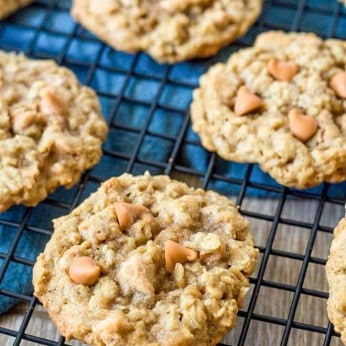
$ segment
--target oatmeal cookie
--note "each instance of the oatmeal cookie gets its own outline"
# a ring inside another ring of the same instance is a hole
[[[2,19],[8,16],[19,9],[23,7],[28,5],[34,1],[35,0],[0,0],[0,19]]]
[[[203,146],[209,150],[217,152],[222,158],[232,161],[258,163],[262,169],[283,185],[298,188],[307,188],[315,186],[324,181],[335,183],[346,179],[346,41],[332,39],[324,41],[313,34],[299,33],[268,32],[258,36],[254,47],[241,50],[231,56],[226,64],[216,64],[200,79],[200,88],[194,91],[194,98],[191,108],[193,128],[200,136]]]
[[[0,212],[5,210],[14,204],[23,204],[27,206],[34,206],[59,186],[72,187],[78,180],[84,170],[90,168],[98,162],[102,154],[101,147],[107,131],[107,127],[102,117],[99,103],[96,94],[90,89],[79,84],[74,74],[66,68],[58,67],[53,61],[31,60],[21,55],[11,54],[0,52],[0,84],[1,88],[0,99],[1,108],[0,123]]]
[[[327,305],[327,310],[330,321],[334,324],[335,330],[336,332],[341,333],[341,339],[346,346],[346,218],[343,218],[334,230],[334,239],[331,246],[330,253],[326,266],[326,272],[329,285],[329,297]]]
[[[38,258],[33,271],[34,294],[39,298],[62,334],[69,339],[78,339],[90,345],[125,346],[135,345],[148,346],[166,346],[215,345],[235,324],[238,309],[242,304],[249,285],[248,277],[254,270],[258,252],[254,245],[248,222],[242,218],[232,202],[214,192],[191,188],[166,176],[151,176],[147,173],[137,177],[127,174],[109,180],[69,215],[54,220],[55,231],[44,252]]]
[[[254,22],[259,14],[262,6],[262,0],[160,0],[156,1],[146,0],[129,1],[125,0],[74,0],[72,14],[76,20],[116,49],[123,50],[128,52],[145,51],[158,61],[172,63],[199,57],[205,57],[213,55],[221,48],[245,33]]]

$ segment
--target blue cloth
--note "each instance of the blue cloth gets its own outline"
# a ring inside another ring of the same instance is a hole
[[[228,56],[245,44],[251,45],[259,31],[275,28],[290,31],[297,17],[297,0],[285,0],[265,3],[260,21],[249,32],[244,38],[225,48],[216,56],[207,60],[181,63],[171,67],[168,74],[168,81],[161,90],[161,78],[165,76],[167,66],[158,64],[144,54],[139,54],[137,62],[134,55],[117,52],[104,45],[89,33],[76,26],[69,14],[70,0],[51,1],[47,0],[37,0],[35,4],[21,11],[1,24],[0,35],[0,48],[7,50],[23,50],[33,56],[52,58],[59,57],[62,51],[66,49],[63,64],[73,70],[82,83],[86,82],[90,67],[98,56],[100,58],[89,84],[99,93],[104,115],[109,122],[118,96],[125,87],[125,96],[116,112],[114,123],[134,127],[137,131],[116,127],[111,130],[104,146],[105,150],[121,154],[116,157],[106,154],[91,173],[95,179],[88,181],[79,200],[81,201],[97,188],[98,184],[92,181],[103,180],[124,172],[135,147],[141,130],[148,121],[148,129],[138,153],[136,162],[131,172],[137,175],[148,169],[153,174],[163,173],[160,164],[168,162],[191,100],[194,87],[198,85],[199,76],[212,64],[218,61],[225,61]],[[20,236],[18,231],[27,209],[20,206],[14,207],[9,211],[0,215],[0,220],[7,220],[7,225],[0,223],[0,277],[3,270],[5,274],[0,280],[0,313],[4,312],[18,301],[1,293],[2,290],[28,295],[32,293],[31,277],[32,269],[31,264],[44,247],[50,236],[39,232],[40,229],[52,231],[51,219],[68,213],[69,209],[58,205],[53,206],[43,202],[30,212],[30,216]],[[328,36],[333,24],[333,12],[337,5],[342,12],[335,26],[334,37],[346,40],[346,10],[335,1],[325,0],[308,0],[297,29],[301,31],[312,31],[323,37]],[[201,146],[198,138],[189,125],[182,147],[176,160],[176,165],[196,170],[203,175],[208,169],[210,155]],[[249,165],[232,163],[216,158],[213,173],[242,182]],[[240,190],[240,185],[212,178],[208,187],[224,194],[237,194]],[[250,175],[250,181],[275,187],[281,188],[270,176],[264,173],[255,164]],[[51,200],[71,205],[76,194],[78,186],[68,191],[61,188],[50,196]],[[346,184],[337,184],[330,187],[327,192],[330,197],[346,198]],[[267,197],[274,197],[278,195],[254,188],[247,188],[246,196]],[[17,236],[19,239],[9,265],[4,267],[5,260]],[[127,72],[133,64],[135,73],[125,86]],[[158,105],[152,114],[149,107],[154,100]],[[56,5],[47,17],[47,8],[52,2]],[[317,194],[321,193],[321,186],[307,192]],[[159,137],[161,135],[172,135],[172,139]],[[76,36],[68,36],[75,29]]]
[[[30,295],[32,292],[31,275],[32,277],[32,266],[12,260],[9,264],[4,273],[5,273],[0,285],[0,288],[5,290],[26,295]],[[36,233],[27,230],[23,230],[14,253],[15,258],[19,257],[19,261],[34,261],[43,248],[49,237]],[[10,249],[14,241],[18,227],[6,226],[0,225],[0,255],[6,256]],[[10,308],[17,300],[4,295],[0,295],[0,314]],[[6,216],[14,215],[17,220],[18,214],[24,208],[13,208],[10,212],[6,213]],[[4,269],[5,260],[0,258],[0,270]]]

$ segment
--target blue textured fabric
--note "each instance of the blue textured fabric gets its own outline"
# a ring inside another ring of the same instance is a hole
[[[199,76],[212,64],[218,61],[225,61],[229,55],[245,44],[251,45],[259,31],[270,29],[272,25],[283,30],[290,30],[297,19],[297,0],[285,0],[273,2],[265,2],[262,17],[267,25],[263,26],[255,25],[243,39],[222,50],[218,55],[210,59],[177,64],[170,69],[169,80],[177,83],[167,82],[161,91],[161,78],[165,76],[166,66],[158,64],[144,54],[139,54],[137,62],[134,55],[117,52],[101,43],[91,34],[76,26],[69,14],[70,0],[60,0],[48,15],[46,6],[51,5],[51,0],[37,0],[35,4],[21,11],[2,23],[0,34],[0,45],[2,49],[28,52],[36,57],[56,58],[66,49],[65,59],[61,62],[73,70],[83,84],[88,79],[90,66],[99,58],[96,69],[88,82],[100,95],[104,115],[109,122],[118,97],[125,87],[124,96],[114,118],[114,123],[130,126],[139,130],[138,132],[118,127],[110,131],[104,149],[122,154],[116,158],[106,154],[92,171],[92,176],[101,180],[123,173],[126,169],[144,124],[149,121],[148,131],[137,155],[137,160],[131,172],[137,175],[148,169],[153,174],[163,173],[160,164],[168,162],[175,143],[174,138],[178,136],[192,96],[193,89],[198,83]],[[0,225],[0,272],[5,269],[3,278],[0,277],[0,289],[27,295],[32,293],[31,277],[32,269],[30,264],[43,249],[50,236],[37,232],[37,229],[52,230],[51,219],[66,214],[69,209],[50,206],[44,202],[34,208],[21,234],[17,233],[27,210],[23,207],[17,206],[0,215],[0,219],[8,221],[7,225]],[[342,12],[335,26],[334,37],[346,40],[346,9],[332,0],[308,0],[306,9],[300,20],[301,25],[296,29],[302,31],[312,31],[323,37],[328,36],[334,24],[332,20],[333,10],[339,5]],[[189,126],[176,163],[177,165],[196,170],[203,175],[208,168],[210,154],[202,148],[196,135]],[[214,173],[241,182],[247,171],[249,165],[232,163],[216,158],[214,169]],[[227,195],[237,194],[240,190],[241,185],[212,179],[208,187]],[[281,188],[270,176],[264,173],[255,165],[251,172],[249,181]],[[70,205],[75,197],[78,185],[71,190],[59,189],[49,198]],[[346,198],[346,184],[331,185],[327,192],[330,197]],[[265,197],[276,197],[276,193],[269,193],[264,190],[249,187],[246,191],[246,196]],[[5,311],[17,301],[0,293],[0,313]],[[88,181],[80,197],[80,202],[97,188],[98,184]],[[8,266],[4,268],[4,259],[11,249],[15,252]],[[126,73],[133,64],[135,73],[126,86]],[[159,106],[151,113],[151,102],[156,101]],[[321,186],[307,192],[317,194],[321,193]],[[158,137],[158,134],[169,134],[174,139]],[[11,248],[16,238],[20,238],[15,248]],[[67,36],[76,29],[74,37]],[[186,82],[189,86],[183,86],[178,82]],[[37,35],[37,30],[42,24],[42,29]],[[118,68],[117,72],[107,68]],[[170,112],[167,107],[175,107]],[[154,162],[153,166],[144,162]]]

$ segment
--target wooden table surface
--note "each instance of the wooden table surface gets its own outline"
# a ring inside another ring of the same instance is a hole
[[[286,319],[288,315],[293,293],[277,289],[261,286],[256,306],[255,313]],[[302,261],[271,255],[265,272],[264,279],[296,286],[297,279],[301,268]],[[306,251],[306,247],[311,230],[280,224],[275,237],[273,248],[296,253],[303,255]],[[328,323],[326,311],[326,299],[305,295],[301,295],[294,320],[300,322],[326,327]],[[250,326],[245,345],[279,345],[285,327],[252,320]],[[54,340],[58,340],[59,334],[41,306],[36,306],[34,313],[27,328],[26,333],[43,337]],[[287,218],[308,222],[313,222],[314,217],[318,203],[310,200],[287,200],[281,216]],[[310,263],[306,275],[303,287],[327,292],[327,284],[325,276],[324,266]],[[323,345],[324,334],[314,333],[292,328],[288,345]],[[252,198],[246,198],[242,205],[242,210],[257,211],[265,214],[274,215],[278,204],[278,200],[268,200]],[[14,329],[18,329],[23,318],[27,305],[21,304],[0,318],[0,326]],[[257,246],[266,246],[267,239],[272,223],[265,221],[249,218]],[[320,224],[334,228],[338,221],[345,213],[343,206],[337,206],[326,203]],[[319,231],[313,247],[312,256],[326,259],[328,255],[332,234]],[[230,345],[236,345],[243,324],[244,318],[238,317],[238,326],[225,337],[224,342]],[[0,335],[0,346],[8,346],[13,344],[14,338]],[[339,338],[333,336],[331,345],[336,346],[342,345]],[[21,345],[33,345],[32,342],[22,341]],[[187,179],[190,185],[197,185],[195,181]],[[251,293],[250,293],[244,308],[246,310]],[[72,345],[81,345],[73,341]],[[256,278],[256,271],[252,276]]]

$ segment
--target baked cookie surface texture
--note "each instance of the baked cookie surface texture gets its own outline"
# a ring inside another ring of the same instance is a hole
[[[254,46],[234,53],[225,64],[215,64],[200,80],[200,88],[194,91],[194,98],[191,108],[191,113],[194,130],[198,133],[205,148],[216,152],[224,159],[239,162],[258,163],[263,171],[267,172],[279,183],[286,186],[300,188],[308,188],[319,184],[324,181],[337,183],[346,179],[346,42],[338,40],[322,40],[313,34],[299,33],[268,32],[258,36]]]
[[[262,7],[262,0],[160,0],[156,1],[148,0],[91,0],[74,0],[72,14],[77,21],[116,49],[130,52],[145,51],[158,61],[172,63],[199,57],[205,57],[213,55],[221,48],[244,34],[254,22],[258,16]]]
[[[154,346],[215,345],[236,323],[237,312],[243,301],[249,286],[248,276],[254,271],[258,252],[254,245],[248,222],[241,217],[233,203],[216,193],[190,188],[185,184],[163,176],[152,177],[148,173],[137,177],[127,174],[108,180],[93,194],[69,215],[54,220],[54,233],[44,252],[39,256],[34,268],[33,279],[35,294],[41,301],[62,334],[69,339],[75,338],[92,345],[146,345]]]
[[[96,164],[102,155],[101,146],[107,132],[107,127],[102,117],[97,95],[90,89],[79,84],[74,74],[65,68],[59,67],[52,61],[32,60],[20,55],[11,54],[0,52],[0,82],[1,88],[0,101],[1,105],[0,126],[0,212],[5,210],[14,204],[23,204],[27,206],[34,206],[59,186],[72,187],[78,180],[82,172]]]
[[[16,11],[21,8],[28,5],[34,1],[35,0],[0,0],[0,19],[2,19],[8,16]]]
[[[346,218],[343,218],[334,230],[334,238],[331,245],[330,254],[326,266],[326,270],[329,287],[329,297],[327,305],[327,310],[330,321],[333,323],[336,332],[341,333],[341,339],[346,346]]]

